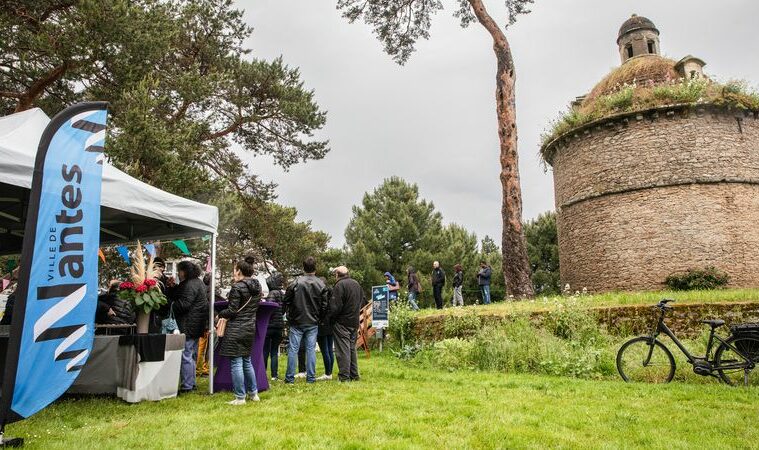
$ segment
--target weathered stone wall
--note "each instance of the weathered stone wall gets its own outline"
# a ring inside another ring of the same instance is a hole
[[[737,302],[735,303],[675,304],[672,311],[668,313],[665,322],[679,337],[696,337],[709,328],[700,322],[703,320],[719,318],[726,321],[726,327],[718,329],[722,336],[729,334],[729,326],[739,323],[759,322],[759,303],[751,302]],[[655,323],[657,316],[651,305],[636,305],[634,306],[600,307],[590,309],[600,325],[613,335],[624,336],[646,334],[650,332]],[[412,331],[415,339],[424,342],[432,342],[452,337],[467,338],[484,325],[497,325],[514,318],[512,316],[500,314],[478,314],[475,320],[466,320],[470,327],[457,327],[457,336],[446,335],[445,320],[451,320],[450,315],[441,314],[417,319],[414,323]],[[549,313],[548,311],[538,311],[530,313],[530,320],[539,326]]]
[[[557,142],[553,161],[562,283],[579,290],[586,286],[591,291],[660,289],[667,275],[690,268],[712,265],[731,274],[731,286],[742,287],[759,286],[759,120],[756,115],[731,112],[715,107],[663,109],[620,117],[585,128]]]

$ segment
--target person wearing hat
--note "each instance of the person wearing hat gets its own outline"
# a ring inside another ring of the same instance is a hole
[[[384,275],[388,289],[389,294],[388,298],[390,305],[394,305],[397,300],[399,296],[399,291],[400,287],[398,282],[390,272],[385,272]]]
[[[332,297],[329,304],[328,320],[333,326],[335,352],[338,368],[338,378],[340,382],[358,381],[360,377],[357,362],[356,343],[359,325],[360,312],[365,303],[364,293],[358,282],[350,277],[347,267],[341,266],[334,270],[336,281],[332,293]]]

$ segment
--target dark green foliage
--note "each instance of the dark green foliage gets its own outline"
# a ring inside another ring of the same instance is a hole
[[[444,8],[443,2],[439,0],[338,0],[337,7],[350,22],[362,20],[372,27],[374,33],[383,44],[385,52],[393,58],[398,64],[404,64],[414,50],[414,46],[419,39],[429,39],[432,18],[436,13]],[[528,6],[534,0],[504,0],[507,11],[508,22],[505,26],[514,24],[519,15],[529,13]],[[457,0],[453,16],[460,19],[462,27],[466,27],[470,24],[476,22],[476,18],[472,9],[472,2],[468,0]]]
[[[435,209],[432,203],[419,198],[418,187],[398,177],[391,177],[371,193],[365,193],[361,206],[353,206],[353,214],[345,233],[346,245],[352,270],[356,270],[365,285],[374,284],[384,284],[383,272],[389,271],[397,277],[405,278],[405,272],[408,265],[417,262],[425,265],[417,267],[423,281],[424,274],[442,247],[443,237],[442,217]]]
[[[556,216],[554,212],[547,212],[528,222],[523,226],[527,242],[527,249],[532,272],[532,280],[534,288],[536,294],[547,295],[553,295],[561,292],[559,272],[559,254],[556,221]]]
[[[711,266],[701,269],[690,269],[684,272],[671,274],[666,278],[665,283],[670,289],[678,291],[695,290],[710,290],[725,287],[728,283],[730,278],[727,273],[719,270]]]
[[[315,102],[313,92],[305,88],[298,70],[287,66],[280,57],[270,62],[254,58],[242,44],[253,32],[231,0],[197,0],[175,1],[151,0],[9,0],[0,9],[0,115],[38,106],[51,116],[73,102],[91,99],[110,101],[109,133],[106,153],[113,164],[129,174],[163,190],[220,207],[220,262],[228,264],[243,253],[251,252],[275,261],[276,266],[290,270],[304,254],[324,250],[328,236],[311,231],[310,224],[295,222],[296,210],[271,203],[274,185],[261,181],[249,168],[240,154],[270,156],[275,163],[286,169],[299,162],[322,158],[328,150],[327,142],[314,139],[312,134],[326,123],[326,115]]]

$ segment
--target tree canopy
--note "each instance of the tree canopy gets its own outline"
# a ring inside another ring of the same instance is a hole
[[[310,224],[296,221],[296,210],[272,203],[274,184],[261,181],[247,164],[253,156],[266,155],[285,170],[296,163],[322,158],[329,151],[328,142],[314,137],[314,133],[324,126],[327,114],[316,103],[313,92],[305,87],[297,68],[290,67],[280,58],[268,61],[252,56],[243,43],[253,32],[231,0],[8,0],[0,11],[0,115],[39,106],[50,116],[74,102],[93,99],[111,102],[107,156],[115,166],[158,188],[220,207],[220,259],[234,257],[227,252],[253,252],[289,268],[306,252],[325,248],[329,236],[311,230]]]
[[[110,101],[111,113],[108,156],[116,166],[160,188],[203,201],[209,201],[219,192],[229,188],[252,207],[253,199],[270,198],[272,185],[261,182],[250,170],[238,151],[252,155],[270,155],[284,169],[298,162],[322,158],[328,150],[328,142],[313,138],[313,133],[324,125],[327,116],[315,103],[313,92],[305,88],[297,69],[288,67],[281,59],[266,61],[251,57],[242,44],[252,31],[230,0],[192,0],[177,2],[154,0],[52,0],[34,1],[10,0],[0,12],[0,108],[6,113],[38,106],[51,115],[75,101],[94,99]]]
[[[353,207],[353,214],[345,233],[346,247],[352,253],[360,267],[375,267],[375,272],[371,279],[382,280],[381,274],[387,271],[397,274],[405,272],[406,266],[412,262],[412,256],[423,251],[431,251],[440,249],[442,236],[442,216],[436,211],[432,203],[419,198],[418,187],[398,177],[393,177],[386,180],[372,192],[364,195],[361,205]]]

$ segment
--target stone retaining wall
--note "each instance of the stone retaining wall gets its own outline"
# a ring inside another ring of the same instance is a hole
[[[726,321],[727,326],[738,323],[749,322],[759,322],[759,302],[736,302],[730,303],[687,304],[674,305],[673,310],[668,313],[665,323],[679,336],[692,337],[700,335],[706,327],[699,321],[709,319],[722,319]],[[656,315],[651,305],[637,305],[635,306],[598,307],[590,309],[595,315],[600,325],[614,335],[635,335],[648,333],[655,323]],[[417,318],[413,327],[414,338],[424,342],[438,341],[450,336],[445,336],[445,322],[451,316],[447,314]],[[463,329],[460,337],[464,338],[483,325],[495,325],[514,318],[508,314],[476,314],[478,321],[472,320],[472,329]],[[542,322],[549,311],[537,311],[529,314],[530,320],[538,324]],[[720,330],[725,336],[730,331],[726,327]]]

